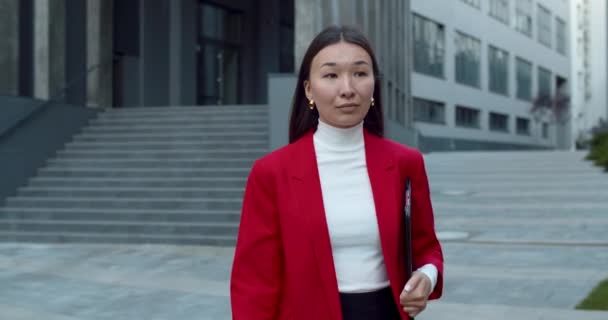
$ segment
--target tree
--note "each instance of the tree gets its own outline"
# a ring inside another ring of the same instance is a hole
[[[556,96],[551,96],[550,94],[544,93],[539,94],[532,102],[531,113],[537,122],[544,118],[549,117],[550,120],[555,123],[564,124],[571,118],[570,109],[570,96],[561,92],[563,90],[557,90]]]

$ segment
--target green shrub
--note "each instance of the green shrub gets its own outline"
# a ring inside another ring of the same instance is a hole
[[[591,310],[603,310],[608,311],[608,279],[603,281],[595,287],[589,295],[580,303],[576,307],[576,309]]]
[[[608,132],[602,132],[596,134],[592,139],[590,145],[591,149],[587,157],[588,160],[592,160],[597,165],[603,167],[608,171]]]

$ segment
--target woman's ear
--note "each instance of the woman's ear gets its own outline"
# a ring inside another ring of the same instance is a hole
[[[305,80],[303,83],[304,88],[305,92],[305,94],[308,100],[312,100],[312,94],[310,88],[310,84],[309,80]]]

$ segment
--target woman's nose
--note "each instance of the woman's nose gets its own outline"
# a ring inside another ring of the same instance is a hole
[[[351,77],[343,77],[343,80],[341,81],[340,94],[341,96],[345,98],[349,98],[353,96],[354,94],[353,86],[352,85],[352,81]]]

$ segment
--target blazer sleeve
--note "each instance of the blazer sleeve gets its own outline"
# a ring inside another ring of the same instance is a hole
[[[232,317],[236,320],[276,319],[282,283],[283,263],[283,253],[277,208],[276,191],[270,170],[264,168],[260,161],[256,161],[253,166],[247,182],[243,202],[241,218],[232,269],[230,290],[231,298]]]
[[[413,266],[415,270],[426,264],[431,263],[437,268],[438,272],[437,282],[433,291],[428,299],[437,299],[442,295],[443,283],[443,256],[441,247],[435,232],[433,211],[431,203],[429,185],[423,158],[421,152],[416,152],[415,160],[416,164],[412,179],[412,250]]]

